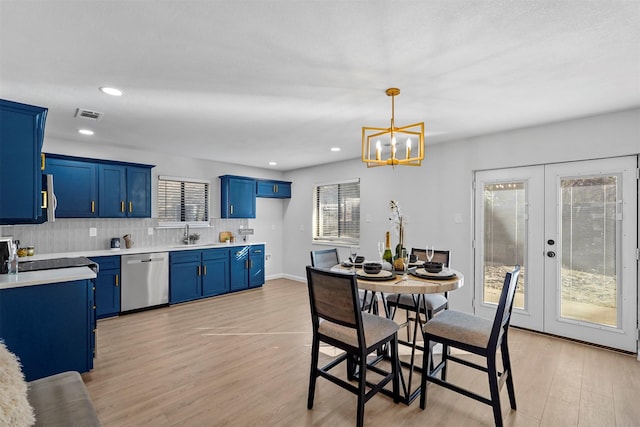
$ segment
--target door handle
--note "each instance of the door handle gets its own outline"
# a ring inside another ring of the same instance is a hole
[[[549,251],[545,254],[550,258],[554,258],[556,255],[557,254],[553,251]]]

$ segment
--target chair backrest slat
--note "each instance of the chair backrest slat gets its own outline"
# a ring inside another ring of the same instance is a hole
[[[434,255],[432,261],[434,262],[438,262],[442,263],[445,267],[449,267],[451,259],[450,258],[450,250],[434,250]],[[416,248],[412,248],[411,253],[416,256],[417,259],[423,261],[427,261],[426,249]]]
[[[336,248],[323,250],[311,251],[311,266],[318,268],[330,268],[338,264],[339,264],[339,260],[337,250]]]
[[[312,315],[349,327],[356,328],[361,321],[361,313],[359,307],[359,300],[357,292],[357,281],[355,275],[330,272],[325,270],[321,270],[307,266],[307,273]]]
[[[506,274],[497,309],[492,328],[489,345],[497,347],[501,342],[503,336],[509,326],[517,283],[520,272],[520,266],[516,265],[513,271]]]

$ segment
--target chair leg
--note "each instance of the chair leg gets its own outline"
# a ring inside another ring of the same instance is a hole
[[[503,341],[501,345],[501,349],[503,365],[504,370],[507,375],[506,382],[510,403],[511,408],[516,411],[516,402],[514,386],[513,381],[513,374],[511,368],[510,361],[510,357],[507,342],[507,338],[506,334],[503,338]]]
[[[442,360],[444,363],[443,367],[441,371],[441,379],[446,382],[446,377],[448,364],[449,348],[448,344],[443,343],[442,346]]]
[[[319,355],[319,339],[314,336],[312,344],[311,364],[308,395],[308,409],[312,409],[314,401],[315,388],[317,377],[317,367]]]
[[[394,403],[399,403],[399,375],[400,368],[398,352],[398,345],[397,332],[394,337],[390,343],[391,347],[391,365],[393,375],[392,386],[394,399]]]
[[[489,354],[487,358],[487,366],[488,372],[489,386],[491,398],[494,417],[496,427],[502,427],[503,424],[502,419],[499,389],[498,382],[498,377],[496,365],[496,354]]]
[[[428,386],[427,382],[427,378],[431,373],[432,369],[423,369],[421,379],[420,407],[423,411],[426,407],[426,402]],[[433,356],[432,352],[430,348],[430,341],[425,339],[424,346],[423,359],[422,366],[424,367],[433,365]]]
[[[363,427],[364,423],[364,411],[366,388],[366,355],[362,354],[359,358],[359,364],[358,364],[360,372],[359,372],[357,408],[357,427]]]

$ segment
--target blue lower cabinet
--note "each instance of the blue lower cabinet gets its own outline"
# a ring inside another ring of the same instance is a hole
[[[0,290],[0,336],[10,350],[20,358],[26,380],[30,381],[65,371],[87,372],[92,369],[95,345],[95,317],[92,279],[22,287]]]
[[[236,247],[231,249],[231,281],[230,285],[232,291],[243,290],[253,287],[257,287],[264,284],[264,245],[255,245],[253,246]]]
[[[170,253],[170,303],[177,303],[225,293],[229,291],[229,249],[190,250]]]
[[[100,319],[115,316],[120,313],[121,303],[120,272],[120,256],[110,256],[106,257],[95,257],[91,259],[99,265],[99,272],[95,281],[96,318]]]

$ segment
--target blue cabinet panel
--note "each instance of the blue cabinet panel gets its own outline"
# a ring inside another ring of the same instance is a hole
[[[127,215],[130,217],[136,217],[140,218],[144,217],[151,218],[151,169],[147,168],[128,166],[126,175]]]
[[[99,265],[99,272],[95,281],[95,295],[96,317],[99,319],[118,315],[120,311],[121,305],[120,270],[120,256],[111,256],[107,257],[95,257],[91,259]]]
[[[56,217],[65,218],[89,218],[98,216],[98,191],[97,182],[98,169],[96,164],[82,161],[56,157],[48,155],[46,159],[45,173],[53,175],[54,189],[57,200]]]
[[[8,348],[20,358],[27,382],[33,380],[65,371],[74,370],[87,373],[93,366],[94,321],[93,302],[93,285],[89,279],[69,282],[32,286],[0,290],[0,336],[5,342]]]
[[[221,218],[256,218],[256,180],[252,178],[225,175],[220,177],[221,185]]]
[[[126,169],[124,166],[112,164],[98,164],[99,186],[99,217],[126,217]]]
[[[229,249],[188,250],[170,253],[170,303],[177,303],[225,293],[229,291]]]
[[[253,245],[255,246],[236,247],[231,249],[231,264],[230,269],[231,277],[230,288],[232,291],[243,290],[253,287],[257,287],[264,284],[264,245]]]
[[[145,165],[74,157],[55,154],[48,154],[45,172],[54,176],[54,185],[58,203],[56,215],[60,217],[91,217],[112,218],[135,217],[151,217],[151,165]]]
[[[42,180],[41,157],[47,109],[4,100],[0,100],[0,224],[10,224],[42,222]]]
[[[256,193],[257,197],[276,198],[291,198],[291,182],[284,181],[268,180],[258,180]]]
[[[249,252],[249,287],[257,287],[263,285],[265,280],[264,267],[264,245],[255,245],[257,246],[252,246]]]

